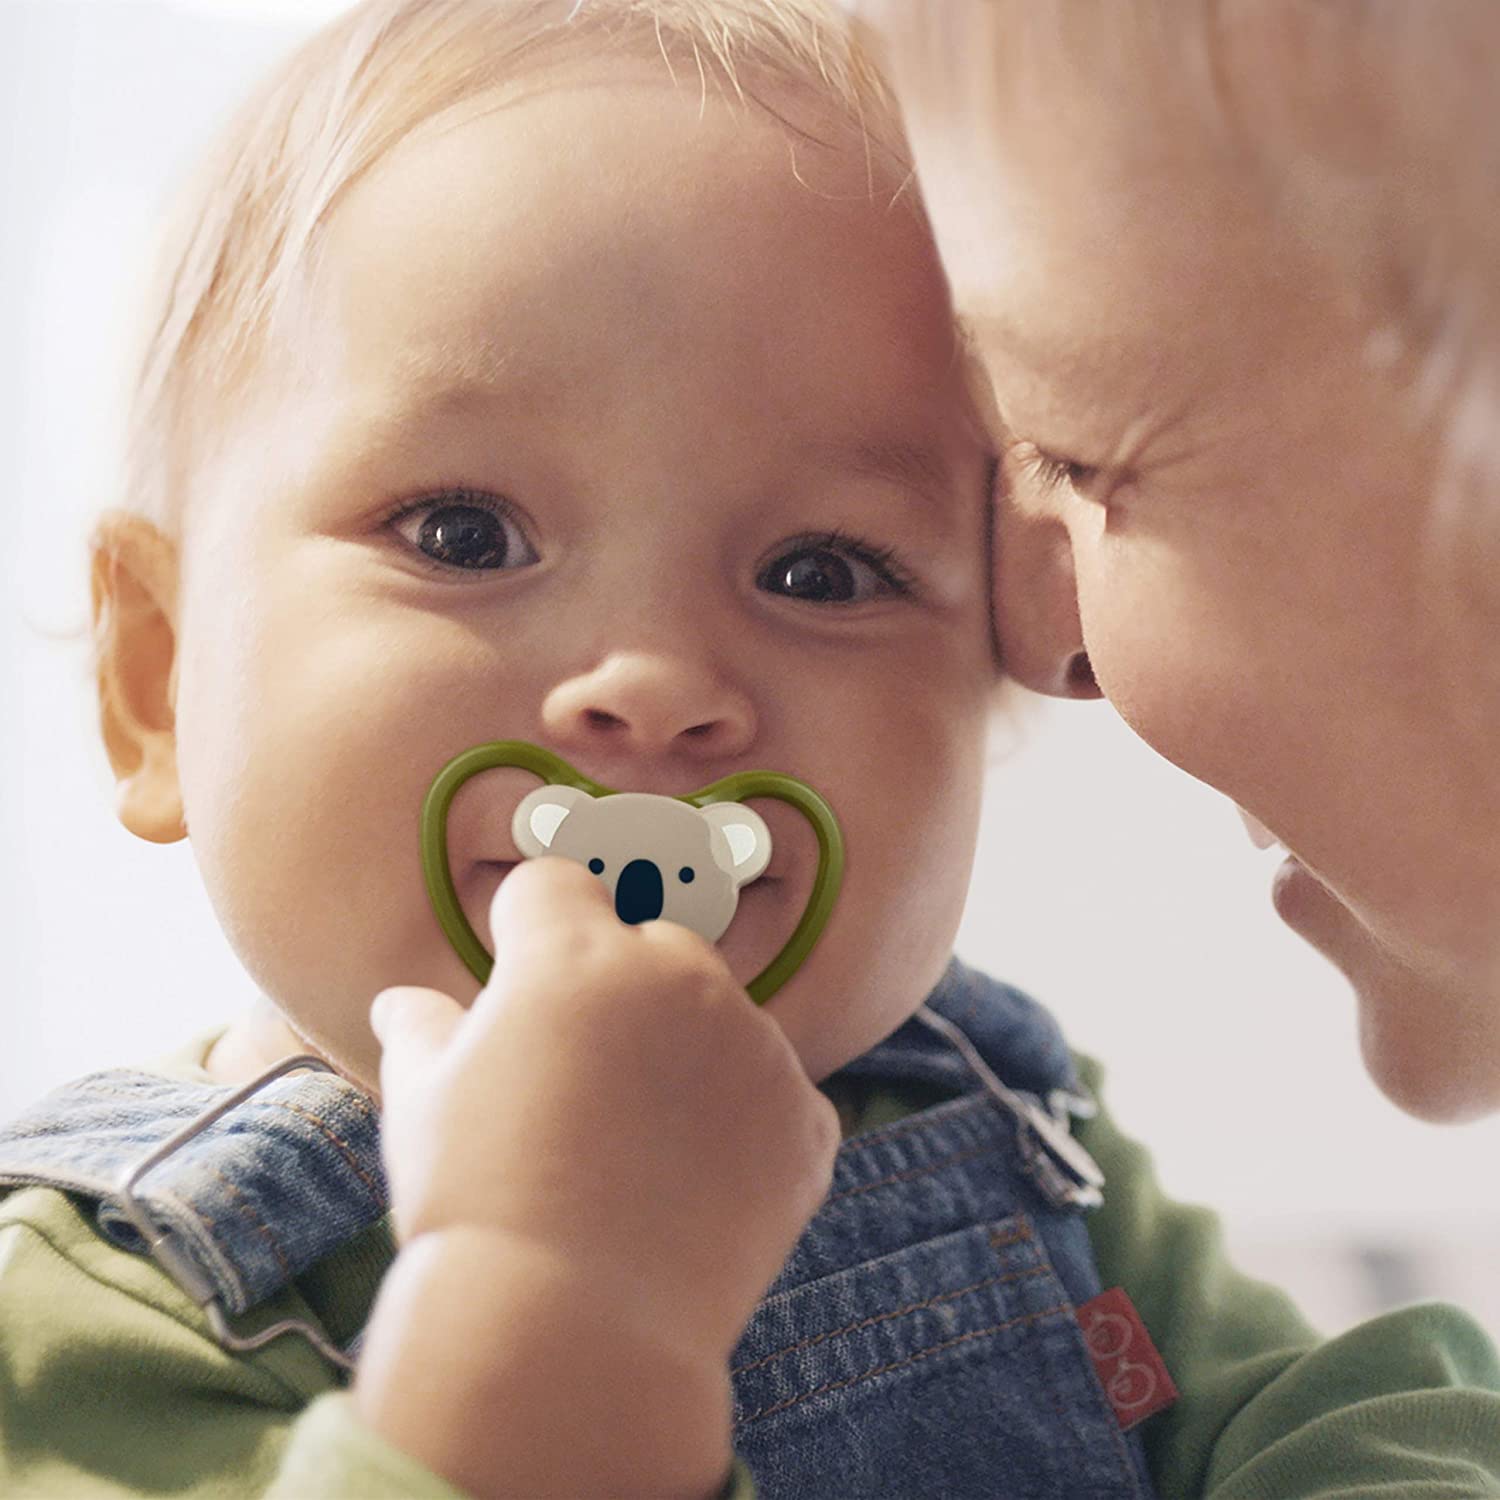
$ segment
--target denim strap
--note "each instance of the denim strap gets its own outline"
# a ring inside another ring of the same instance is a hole
[[[223,1321],[258,1307],[388,1212],[388,1193],[379,1146],[379,1115],[372,1099],[329,1071],[268,1076],[241,1090],[126,1069],[96,1073],[53,1092],[0,1132],[0,1187],[56,1187],[93,1201],[100,1231],[124,1250],[153,1254],[183,1290],[208,1311],[221,1340],[231,1349],[244,1346]],[[844,1071],[849,1076],[918,1084],[957,1096],[973,1093],[976,1080],[997,1094],[989,1063],[1005,1076],[998,1097],[1040,1186],[1048,1185],[1046,1154],[1029,1149],[1041,1138],[1027,1123],[1032,1101],[1072,1096],[1078,1085],[1070,1056],[1050,1016],[1027,997],[952,961],[927,1005],[974,1041],[961,1049],[915,1018]],[[1069,1192],[1046,1194],[1054,1206],[1079,1205]],[[978,1078],[966,1051],[985,1058]],[[1020,1113],[1012,1089],[1025,1093]]]
[[[242,1314],[268,1299],[389,1210],[379,1146],[379,1116],[373,1101],[350,1083],[328,1072],[295,1074],[277,1079],[191,1138],[143,1175],[133,1195],[154,1230],[171,1248],[180,1283],[200,1303],[212,1295],[230,1315]],[[121,1189],[139,1163],[196,1120],[234,1096],[232,1088],[167,1079],[133,1070],[112,1070],[87,1076],[52,1093],[0,1132],[0,1187],[57,1187],[95,1201],[100,1231],[121,1248],[141,1253],[151,1248],[132,1221]]]

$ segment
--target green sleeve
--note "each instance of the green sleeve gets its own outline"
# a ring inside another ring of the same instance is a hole
[[[1321,1340],[1283,1294],[1232,1269],[1215,1214],[1168,1201],[1155,1180],[1149,1155],[1102,1113],[1077,1133],[1106,1174],[1105,1205],[1090,1218],[1091,1238],[1103,1284],[1127,1289],[1181,1394],[1176,1406],[1148,1420],[1142,1431],[1152,1472],[1164,1500],[1457,1500],[1461,1497],[1500,1496],[1500,1359],[1486,1334],[1459,1310],[1433,1303],[1386,1314],[1331,1340]],[[1098,1094],[1099,1068],[1080,1059],[1084,1080]]]
[[[364,1428],[327,1367],[303,1340],[283,1337],[250,1358],[230,1357],[213,1342],[200,1311],[150,1262],[107,1245],[68,1198],[47,1189],[15,1193],[0,1206],[0,1495],[117,1497],[171,1494],[175,1497],[358,1497],[362,1500],[456,1500],[458,1492]],[[257,1321],[304,1310],[290,1296]]]
[[[247,1356],[229,1355],[215,1343],[199,1310],[147,1259],[117,1250],[96,1233],[84,1212],[61,1193],[33,1188],[0,1201],[0,1496],[74,1496],[81,1500],[170,1495],[176,1500],[309,1500],[462,1500],[462,1493],[366,1429],[328,1364],[300,1337],[286,1336]],[[310,1307],[290,1291],[239,1325],[245,1333],[283,1317],[313,1318]],[[753,1482],[743,1465],[737,1463],[720,1500],[753,1500]]]
[[[337,1394],[320,1397],[296,1423],[274,1481],[266,1493],[273,1500],[305,1500],[309,1497],[359,1496],[379,1500],[454,1494],[413,1461],[382,1446],[368,1434],[349,1409],[349,1396]],[[743,1464],[737,1462],[716,1500],[754,1500],[753,1480]]]

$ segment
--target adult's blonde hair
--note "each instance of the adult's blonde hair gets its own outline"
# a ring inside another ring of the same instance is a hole
[[[1399,366],[1409,379],[1414,417],[1442,424],[1447,473],[1434,476],[1435,519],[1442,530],[1446,508],[1478,495],[1489,513],[1490,542],[1500,544],[1500,141],[1495,102],[1500,85],[1500,0],[847,0],[849,10],[881,32],[908,116],[939,123],[953,147],[979,151],[1015,127],[1011,112],[1019,81],[1037,77],[1060,97],[1110,90],[1127,77],[1141,117],[1122,112],[1112,127],[1122,136],[1165,123],[1186,150],[1216,152],[1221,169],[1265,197],[1266,210],[1303,238],[1361,298],[1372,361]],[[1065,105],[1044,126],[1060,133],[1070,128]]]
[[[173,534],[188,495],[216,440],[220,416],[270,350],[281,316],[293,308],[323,227],[347,190],[405,138],[432,120],[537,69],[583,54],[659,55],[666,73],[682,87],[714,92],[780,116],[788,95],[815,97],[859,128],[873,164],[878,156],[903,179],[909,169],[897,114],[881,75],[858,49],[839,11],[825,0],[366,0],[309,40],[267,79],[234,117],[184,196],[163,251],[161,286],[150,305],[147,339],[128,424],[123,504]]]

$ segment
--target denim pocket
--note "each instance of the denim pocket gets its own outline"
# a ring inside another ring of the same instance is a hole
[[[1138,1495],[1135,1467],[1091,1366],[1074,1310],[1028,1217],[1018,1214],[932,1238],[773,1295],[761,1305],[733,1359],[737,1449],[750,1465],[762,1497],[801,1495],[835,1497],[966,1496],[1020,1500]]]

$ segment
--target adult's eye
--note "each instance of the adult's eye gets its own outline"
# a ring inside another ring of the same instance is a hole
[[[539,560],[524,532],[504,504],[487,496],[458,494],[418,503],[405,509],[393,520],[399,535],[437,566],[468,571],[493,571],[525,567]]]
[[[855,604],[879,597],[909,593],[909,582],[897,565],[891,552],[838,534],[791,543],[763,568],[757,579],[758,588],[802,601],[823,604]]]
[[[1017,462],[1042,488],[1047,490],[1068,486],[1081,495],[1087,495],[1090,489],[1097,484],[1102,471],[1099,467],[1045,451],[1029,440],[1015,444],[1012,451]]]

